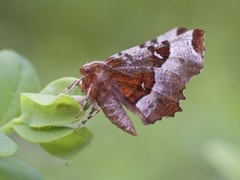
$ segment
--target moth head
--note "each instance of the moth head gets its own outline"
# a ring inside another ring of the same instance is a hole
[[[100,72],[101,71],[103,66],[106,66],[105,63],[104,63],[100,61],[95,61],[91,63],[88,63],[84,65],[80,68],[80,72],[84,77],[87,76],[91,76],[96,74]]]
[[[90,74],[91,70],[90,65],[87,64],[81,67],[80,68],[80,72],[82,75],[81,81],[80,81],[79,85],[82,90],[86,92],[87,92],[89,87],[90,87],[91,82],[91,78],[92,79],[90,75],[91,73]]]
[[[89,88],[93,82],[96,78],[97,71],[98,69],[97,67],[98,63],[94,62],[90,63],[88,63],[84,65],[81,67],[80,68],[80,73],[82,74],[82,78],[80,83],[79,84],[80,88],[87,93]]]
[[[89,65],[87,64],[83,66],[80,68],[80,73],[84,76],[90,73],[91,70],[89,69],[91,69]]]

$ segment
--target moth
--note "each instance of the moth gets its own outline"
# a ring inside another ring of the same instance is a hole
[[[108,58],[104,61],[95,61],[85,64],[80,68],[81,78],[69,86],[67,91],[70,91],[73,87],[78,86],[86,93],[86,100],[83,106],[90,101],[92,105],[92,110],[84,123],[98,112],[102,110],[105,115],[111,122],[124,131],[133,135],[137,135],[136,131],[132,122],[123,108],[123,105],[133,112],[137,114],[145,125],[152,124],[164,117],[173,117],[176,112],[182,111],[179,102],[185,99],[183,92],[186,83],[195,75],[199,74],[203,66],[203,58],[205,50],[204,43],[204,39],[205,31],[200,29],[195,29],[188,31],[184,28],[175,28],[164,34],[159,36],[155,39],[148,41],[141,45],[130,48],[114,55]]]

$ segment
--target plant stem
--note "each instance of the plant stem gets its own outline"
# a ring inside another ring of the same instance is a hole
[[[19,117],[12,119],[12,120],[0,127],[0,132],[4,132],[3,133],[8,135],[9,134],[13,131],[13,125],[17,123],[20,118]]]

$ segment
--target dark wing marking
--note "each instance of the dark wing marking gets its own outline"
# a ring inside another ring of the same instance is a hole
[[[163,41],[165,41],[173,38],[187,31],[185,28],[177,27],[169,31],[164,34],[159,36],[152,40],[146,42],[140,45],[135,46],[126,50],[122,51],[111,56],[110,58],[119,58],[119,56],[123,56],[121,55],[127,56],[128,52],[138,51],[143,48],[155,45],[156,44],[158,44],[162,42]]]

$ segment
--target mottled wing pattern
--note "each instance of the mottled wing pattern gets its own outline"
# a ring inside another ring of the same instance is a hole
[[[142,60],[143,54],[144,54],[148,55],[145,53],[146,49],[144,48],[154,46],[155,44],[159,44],[164,41],[171,39],[187,31],[185,30],[187,29],[178,27],[169,31],[162,35],[161,35],[154,39],[146,42],[142,44],[128,49],[113,55],[105,61],[107,62],[105,63],[110,63],[115,65],[116,66],[135,65],[135,63],[139,64],[141,62],[135,62],[141,60]],[[118,61],[115,60],[118,59]]]
[[[177,27],[167,32],[166,33],[159,36],[152,40],[150,40],[140,45],[135,46],[123,51],[113,55],[110,57],[117,58],[122,55],[128,54],[128,52],[132,52],[137,51],[145,47],[151,46],[155,44],[160,43],[163,41],[168,40],[181,34],[187,31],[186,30],[185,28]]]
[[[185,85],[194,75],[198,74],[203,67],[203,62],[204,46],[203,44],[205,31],[199,29],[191,30],[176,36],[178,29],[175,29],[153,41],[148,41],[144,45],[126,50],[109,58],[104,62],[115,71],[111,71],[119,75],[125,78],[112,78],[111,80],[116,88],[116,94],[122,94],[119,98],[121,102],[127,106],[131,110],[140,116],[144,124],[151,124],[165,116],[173,116],[176,112],[181,111],[179,104],[180,100],[185,98],[183,92]],[[186,30],[182,29],[182,33]],[[111,76],[112,77],[118,77],[116,76]]]

